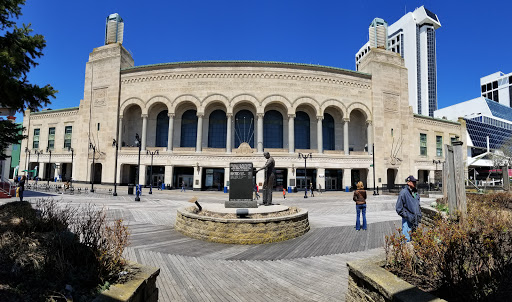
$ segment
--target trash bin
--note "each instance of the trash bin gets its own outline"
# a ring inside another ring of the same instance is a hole
[[[163,182],[161,185],[161,190],[165,190],[165,185]]]
[[[345,192],[349,192],[350,190],[349,191],[349,186],[346,186],[345,191]]]
[[[288,193],[292,193],[292,189],[290,185],[288,188]]]
[[[226,185],[224,188],[224,193],[228,193],[228,188]]]
[[[133,184],[129,184],[128,187],[128,193],[129,195],[133,195],[134,193],[134,186]]]

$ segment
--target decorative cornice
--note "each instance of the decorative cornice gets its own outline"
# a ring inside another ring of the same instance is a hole
[[[321,76],[298,75],[294,74],[257,73],[179,73],[172,74],[139,76],[127,78],[121,80],[122,84],[128,84],[153,81],[179,80],[186,79],[239,79],[243,78],[250,79],[261,79],[284,80],[292,80],[324,83],[350,87],[354,87],[362,89],[371,89],[371,85],[359,83],[344,79],[337,79]]]
[[[444,127],[448,127],[454,129],[461,129],[461,125],[460,123],[446,120],[430,118],[422,116],[419,116],[415,115],[414,118],[414,122],[421,124],[435,126]]]
[[[33,113],[31,113],[30,118],[32,120],[36,120],[43,119],[60,117],[71,116],[77,115],[79,111],[78,109],[70,109],[72,110],[60,111],[55,110]]]

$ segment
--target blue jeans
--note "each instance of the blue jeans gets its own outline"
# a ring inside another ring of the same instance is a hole
[[[362,229],[365,230],[367,229],[366,212],[366,204],[362,204],[360,205],[356,205],[356,211],[357,215],[356,224],[356,230],[360,230],[361,229],[360,220],[360,214],[362,211],[363,222]]]
[[[408,243],[411,239],[410,237],[410,233],[412,229],[412,224],[404,218],[402,218],[402,233],[405,237]]]

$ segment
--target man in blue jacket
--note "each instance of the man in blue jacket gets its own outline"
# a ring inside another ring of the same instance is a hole
[[[411,175],[405,179],[407,186],[404,187],[399,194],[398,199],[396,205],[396,211],[398,215],[402,217],[402,233],[406,238],[408,243],[410,240],[410,232],[416,228],[420,222],[422,217],[420,206],[420,197],[417,191],[416,186],[417,179]]]

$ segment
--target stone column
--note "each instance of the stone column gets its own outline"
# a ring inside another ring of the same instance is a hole
[[[373,138],[372,131],[372,121],[370,120],[368,120],[366,121],[367,125],[367,138],[368,154],[371,155],[372,153]]]
[[[349,118],[343,118],[344,124],[344,151],[345,155],[349,155],[349,147],[348,126],[349,126],[348,124],[350,120]]]
[[[342,184],[343,188],[342,188],[344,191],[347,185],[350,188],[352,186],[351,181],[351,169],[343,169],[343,173]]]
[[[164,175],[164,182],[167,188],[168,183],[171,187],[174,185],[173,182],[173,166],[171,165],[167,165],[165,166]],[[179,188],[179,183],[178,186]]]
[[[296,115],[294,114],[289,114],[288,117],[288,135],[289,149],[289,153],[293,153],[295,152],[294,137],[294,120]]]
[[[229,177],[230,173],[229,175],[230,171],[230,168],[228,167],[229,168],[224,168],[225,172],[224,177],[224,187],[227,187],[228,185],[229,180],[230,176]]]
[[[202,136],[203,118],[203,114],[200,113],[196,116],[198,117],[197,126],[197,133],[196,148],[196,152],[201,152],[202,150]]]
[[[174,118],[175,114],[173,113],[168,113],[169,120],[168,133],[167,151],[171,151],[172,153],[173,147],[173,136],[174,122]]]
[[[120,115],[119,120],[118,138],[117,140],[118,146],[120,148],[122,147],[122,143],[123,125],[123,117],[124,116]]]
[[[194,168],[193,189],[195,191],[200,191],[202,186],[202,173],[203,169],[200,165],[199,167],[195,166]]]
[[[257,116],[257,125],[258,129],[257,138],[257,151],[258,153],[262,153],[264,148],[263,147],[263,138],[264,140],[263,133],[263,126],[264,114],[262,113],[258,113]]]
[[[367,174],[367,188],[371,188],[376,189],[374,188],[373,187],[373,167],[371,167],[366,171],[368,171]],[[377,182],[375,185],[377,186]]]
[[[226,115],[227,119],[227,125],[226,144],[226,152],[231,154],[232,150],[232,113],[230,113]],[[229,175],[229,171],[228,174],[226,175]]]
[[[147,184],[145,183],[146,179],[146,165],[141,164],[140,166],[139,175],[139,184],[143,185],[143,186]]]
[[[38,173],[37,175],[39,180],[40,180],[45,176],[46,172],[46,167],[45,163],[40,161],[39,164],[38,169]],[[90,170],[90,166],[89,164],[89,168]]]
[[[143,121],[142,126],[142,132],[141,141],[142,139],[141,146],[141,150],[144,151],[146,150],[147,134],[147,121],[148,115],[146,114],[142,114]]]
[[[317,142],[318,146],[317,147],[318,153],[323,153],[323,125],[322,120],[323,122],[323,116],[317,116]]]
[[[321,187],[322,192],[325,191],[325,168],[318,168],[317,171],[317,175],[316,182],[317,184],[315,189],[318,191],[319,191]]]
[[[61,177],[62,175],[61,176],[62,167],[63,163],[50,163],[52,164],[50,165],[55,164],[54,174],[52,179],[51,180],[52,182],[55,178],[59,179],[59,174]],[[62,180],[62,176],[60,179],[61,180]],[[58,165],[58,169],[57,167]]]
[[[296,177],[295,173],[296,173],[294,165],[292,165],[292,167],[287,169],[287,185],[293,189],[295,186],[296,188]],[[294,180],[294,184],[292,186],[291,184],[291,180]]]

